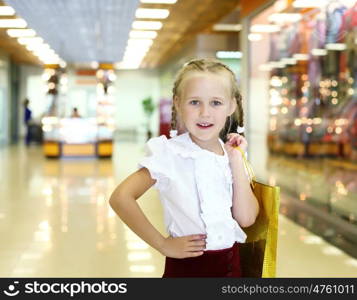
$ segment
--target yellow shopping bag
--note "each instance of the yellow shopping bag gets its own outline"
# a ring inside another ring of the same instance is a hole
[[[256,181],[254,173],[250,164],[247,160],[242,150],[238,146],[237,148],[242,154],[244,163],[249,175],[253,192],[259,203],[260,210],[255,223],[251,226],[243,229],[247,235],[247,238],[245,243],[240,244],[240,251],[242,271],[243,277],[253,277],[258,278],[275,277],[276,273],[277,240],[278,228],[278,219],[280,196],[280,188],[276,186],[267,185]]]

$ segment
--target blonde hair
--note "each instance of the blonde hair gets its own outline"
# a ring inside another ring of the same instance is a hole
[[[224,127],[220,133],[220,138],[225,141],[228,133],[232,132],[236,132],[237,126],[244,127],[244,116],[242,104],[242,97],[239,91],[238,86],[235,75],[231,69],[220,61],[212,59],[193,59],[185,64],[178,72],[174,84],[172,92],[173,92],[173,99],[180,94],[180,89],[183,79],[191,72],[205,72],[218,73],[224,71],[228,73],[230,81],[231,91],[231,98],[236,99],[237,107],[235,111],[231,116],[227,117],[227,119]],[[173,102],[172,107],[171,130],[177,130],[177,111]],[[240,134],[244,136],[244,132]]]

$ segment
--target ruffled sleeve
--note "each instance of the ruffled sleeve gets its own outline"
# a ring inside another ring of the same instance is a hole
[[[138,163],[138,168],[144,167],[148,169],[150,173],[152,179],[156,180],[156,183],[154,185],[155,188],[161,191],[165,190],[169,186],[173,171],[172,169],[173,167],[172,155],[168,148],[168,141],[165,135],[161,135],[163,136],[151,138],[145,145],[146,154],[144,158]]]

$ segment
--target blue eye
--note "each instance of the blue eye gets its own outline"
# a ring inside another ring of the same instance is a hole
[[[222,105],[222,102],[215,100],[214,99],[213,104],[216,106]]]
[[[197,100],[193,100],[189,102],[190,104],[195,105],[199,103],[199,101]]]

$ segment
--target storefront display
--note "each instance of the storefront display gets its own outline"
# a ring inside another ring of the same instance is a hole
[[[279,0],[259,9],[248,18],[248,46],[249,60],[247,112],[249,123],[249,141],[251,156],[259,177],[280,186],[285,196],[285,202],[282,206],[282,213],[341,247],[347,251],[347,242],[352,240],[349,232],[355,231],[357,216],[356,210],[357,136],[357,2],[348,0],[305,1]],[[298,218],[302,212],[306,213],[305,221]],[[263,153],[267,142],[268,153]],[[321,230],[322,222],[327,226]]]
[[[356,61],[357,37],[357,3],[352,1],[326,1],[327,5],[316,8],[294,8],[294,3],[278,13],[272,8],[272,12],[266,21],[276,28],[263,36],[269,41],[269,52],[268,59],[259,66],[261,71],[269,71],[270,83],[269,87],[270,101],[270,113],[268,142],[269,148],[272,152],[311,157],[320,156],[340,157],[352,161],[357,161],[356,133],[357,89],[357,65]]]

